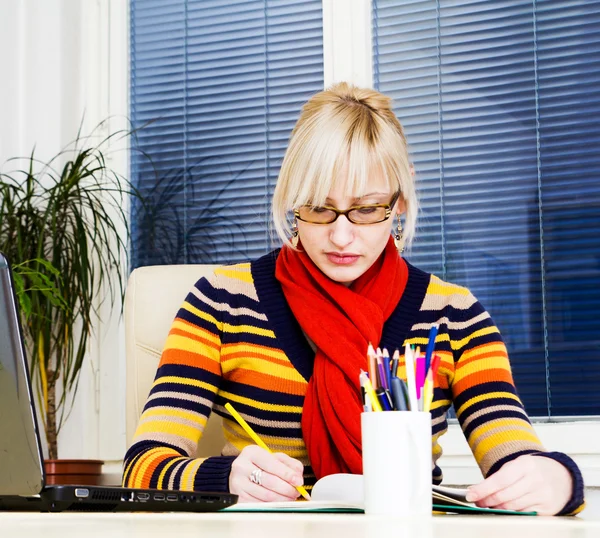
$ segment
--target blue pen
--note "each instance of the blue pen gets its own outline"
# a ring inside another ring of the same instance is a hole
[[[382,407],[383,411],[393,411],[393,406],[391,398],[389,391],[381,387],[376,390],[377,396]]]
[[[408,403],[407,405],[408,398],[407,389],[402,380],[395,376],[391,377],[391,390],[394,410],[399,411],[408,411]]]
[[[388,348],[383,348],[382,355],[383,353],[383,362],[386,375],[386,379],[387,387],[386,387],[388,390],[391,389],[391,379],[390,358],[389,353],[387,349]]]
[[[425,376],[430,369],[431,359],[435,345],[435,341],[437,334],[439,326],[438,324],[434,324],[431,328],[429,334],[429,338],[426,350],[425,359]]]

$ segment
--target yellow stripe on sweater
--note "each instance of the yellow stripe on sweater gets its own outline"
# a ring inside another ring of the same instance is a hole
[[[199,413],[195,413],[190,411],[172,407],[162,406],[158,407],[153,407],[144,411],[143,414],[143,418],[167,416],[179,418],[199,424],[204,427],[207,421],[207,417]]]
[[[460,340],[456,341],[450,341],[451,347],[454,351],[462,348],[466,346],[470,341],[478,337],[483,336],[494,333],[499,333],[498,329],[494,325],[489,327],[485,327],[474,332],[470,334],[466,337]]]
[[[246,437],[234,436],[226,434],[226,438],[231,445],[241,452],[247,446],[255,444],[246,434]],[[295,448],[291,448],[285,451],[285,454],[293,458],[300,459],[300,460],[307,457],[306,448],[302,442],[302,446]],[[265,441],[266,445],[272,447],[282,443],[277,442],[270,445],[267,441]]]
[[[506,348],[504,344],[500,342],[490,342],[482,346],[478,346],[471,349],[465,350],[461,356],[461,359],[464,360],[471,358],[473,356],[478,356],[483,353],[487,354],[488,353],[498,352],[499,354],[503,355],[503,358],[506,358]]]
[[[424,353],[425,351],[425,347],[429,341],[429,337],[413,337],[415,338],[408,339],[404,342],[411,345],[422,346],[421,352]],[[437,335],[435,341],[436,344],[445,341],[450,341],[449,334],[444,332]]]
[[[148,472],[148,468],[155,463],[156,459],[160,459],[161,461],[167,457],[180,456],[180,454],[174,450],[169,448],[154,448],[143,454],[148,457],[139,465],[133,487],[143,487],[143,481]]]
[[[196,427],[176,422],[166,421],[152,418],[148,419],[142,414],[142,419],[136,430],[136,437],[146,434],[159,435],[171,435],[184,438],[193,443],[198,442],[200,435],[200,430]]]
[[[188,378],[184,377],[172,376],[163,376],[154,381],[153,388],[161,385],[167,383],[174,383],[183,385],[194,386],[200,388],[206,389],[214,393],[218,392],[217,391],[217,387],[211,384],[206,382]]]
[[[463,365],[459,365],[456,369],[454,383],[456,383],[474,373],[488,371],[491,369],[505,370],[510,372],[510,366],[507,358],[499,356],[500,357],[490,357]]]
[[[207,340],[212,343],[218,345],[220,344],[220,340],[215,333],[208,331],[198,326],[192,325],[188,322],[183,321],[179,318],[176,318],[172,325],[172,329],[177,329],[184,332],[197,336],[203,339]]]
[[[195,354],[210,359],[217,363],[220,362],[219,350],[201,343],[196,340],[177,334],[171,334],[167,338],[164,348],[164,351],[171,350],[183,351]]]
[[[261,434],[260,437],[267,446],[284,446],[290,448],[301,449],[305,449],[305,445],[304,440],[300,437],[284,437]],[[227,423],[227,427],[233,431],[235,435],[232,439],[248,440],[250,438],[245,430],[235,421],[231,421]]]
[[[180,489],[188,491],[194,491],[194,479],[199,467],[205,460],[200,458],[196,458],[186,466],[182,474],[179,487]]]
[[[165,465],[161,471],[158,480],[157,489],[166,489],[164,484],[164,480],[165,476],[169,469],[178,463],[187,458],[181,457],[177,457],[179,458],[174,458]]]
[[[234,334],[245,333],[264,336],[275,339],[273,331],[249,325],[236,325],[224,324],[212,316],[198,309],[185,301],[183,308],[196,316],[214,325],[219,332]]]
[[[267,360],[254,357],[248,358],[244,357],[240,357],[235,359],[229,359],[223,366],[223,373],[227,373],[239,369],[248,370],[275,377],[279,379],[301,383],[307,383],[302,376],[296,369],[273,363]]]
[[[526,430],[533,432],[532,428],[526,420],[513,418],[501,418],[499,419],[495,419],[474,429],[469,437],[469,442],[477,442],[479,439],[495,429],[501,428],[500,429],[505,430],[504,433],[510,433],[512,439],[513,434],[517,431],[522,430]]]
[[[274,339],[275,335],[272,330],[264,329],[257,327],[249,325],[237,325],[223,324],[222,331],[225,333],[235,334],[244,333],[263,336]]]
[[[233,354],[240,353],[254,353],[262,355],[286,362],[293,368],[292,364],[285,353],[279,349],[253,344],[252,345],[245,343],[233,343],[224,345],[222,349],[222,357],[225,358]]]
[[[224,391],[220,391],[220,394],[224,399],[248,405],[257,409],[271,411],[287,413],[302,413],[302,406],[296,406],[277,404],[271,404],[262,402],[236,394]]]
[[[216,327],[217,331],[222,331],[222,322],[219,321],[211,315],[205,312],[200,310],[189,303],[184,301],[182,308],[193,314],[199,318],[207,321],[212,324]]]
[[[232,279],[241,281],[245,283],[251,284],[253,283],[253,279],[248,265],[248,269],[238,270],[233,269],[230,267],[223,267],[215,269],[215,274],[223,276]]]
[[[519,430],[518,435],[513,429],[509,432],[502,430],[478,442],[471,442],[469,439],[469,444],[472,448],[475,459],[479,462],[490,452],[494,450],[501,450],[502,445],[518,442],[528,441],[535,445],[541,446],[539,441],[536,435],[530,431],[523,430]],[[506,452],[509,453],[513,453],[513,449]],[[510,433],[510,437],[506,434]]]
[[[470,295],[469,290],[465,288],[451,284],[445,283],[437,278],[432,278],[428,286],[427,291],[427,295],[437,295],[446,296],[459,295],[466,296]]]

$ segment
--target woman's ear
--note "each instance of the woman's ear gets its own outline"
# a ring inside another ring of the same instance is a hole
[[[399,197],[396,203],[396,213],[398,217],[406,212],[406,204],[405,200],[401,197]]]

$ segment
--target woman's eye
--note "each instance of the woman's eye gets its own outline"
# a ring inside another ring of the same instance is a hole
[[[315,207],[311,207],[311,212],[314,213],[323,213],[328,211],[328,209],[324,207],[316,206]]]
[[[370,206],[366,206],[364,207],[358,208],[358,212],[361,214],[370,214],[374,213],[377,209],[378,208]]]

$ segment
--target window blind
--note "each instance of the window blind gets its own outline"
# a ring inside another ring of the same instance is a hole
[[[131,115],[136,137],[131,160],[131,174],[142,200],[134,200],[132,212],[132,266],[181,263],[232,263],[260,256],[272,248],[270,229],[270,199],[290,133],[302,105],[310,96],[323,89],[322,5],[319,0],[131,0]]]
[[[491,313],[506,342],[518,391],[530,416],[600,415],[600,227],[600,1],[373,0],[374,81],[377,88],[395,99],[395,111],[406,130],[416,168],[421,211],[417,238],[408,259],[418,266],[471,289]]]

